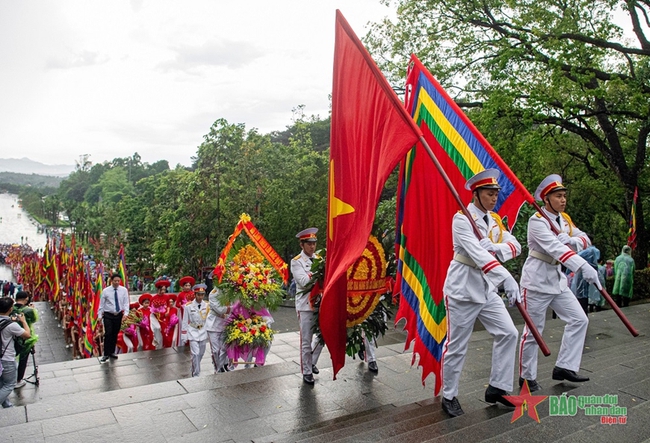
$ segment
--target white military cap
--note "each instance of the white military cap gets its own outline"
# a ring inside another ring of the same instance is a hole
[[[480,188],[493,189],[501,189],[501,187],[497,181],[500,175],[500,171],[497,169],[490,168],[492,169],[486,169],[476,174],[467,181],[465,187],[468,190],[473,191]]]
[[[539,201],[543,201],[546,196],[551,193],[557,191],[566,190],[567,188],[563,186],[561,176],[555,174],[551,174],[544,179],[537,188],[534,195],[535,200]]]
[[[318,228],[312,227],[313,228],[308,228],[303,230],[296,234],[296,237],[300,239],[300,241],[304,241],[315,242],[317,241],[317,238],[316,233],[318,232]]]

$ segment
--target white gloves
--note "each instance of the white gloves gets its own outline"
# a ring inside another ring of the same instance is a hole
[[[508,276],[503,282],[504,290],[509,301],[509,305],[510,307],[514,306],[515,302],[522,302],[519,286],[516,281],[512,276]]]
[[[585,281],[596,286],[599,290],[603,288],[598,277],[598,274],[589,263],[585,263],[579,268]]]
[[[567,234],[563,232],[561,232],[557,235],[557,239],[563,244],[571,246],[572,245],[572,241],[571,237]]]
[[[488,238],[483,238],[479,240],[480,246],[490,252],[498,252],[498,247]]]

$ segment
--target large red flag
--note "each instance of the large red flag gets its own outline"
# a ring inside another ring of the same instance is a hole
[[[319,317],[321,333],[331,355],[335,378],[345,361],[347,311],[346,307],[347,285],[346,271],[363,252],[371,230],[380,194],[387,179],[405,153],[416,143],[421,133],[399,99],[341,13],[337,9],[333,83],[327,238],[327,257],[324,288]]]

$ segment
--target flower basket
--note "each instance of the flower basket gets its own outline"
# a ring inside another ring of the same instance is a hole
[[[247,360],[250,353],[252,353],[258,365],[263,365],[265,361],[265,349],[271,345],[274,333],[262,316],[242,309],[239,314],[233,314],[225,328],[224,333],[224,340],[229,358],[236,360],[242,359]]]

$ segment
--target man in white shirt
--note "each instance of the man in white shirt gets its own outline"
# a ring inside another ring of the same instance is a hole
[[[121,276],[116,273],[111,275],[111,285],[104,289],[100,297],[100,304],[98,310],[98,319],[103,319],[104,333],[104,355],[100,360],[101,363],[107,362],[109,358],[117,359],[118,357],[115,353],[115,349],[118,335],[123,317],[128,314],[130,304],[129,295],[127,289],[121,285]]]
[[[0,360],[2,369],[0,376],[0,403],[4,409],[14,406],[7,399],[13,390],[16,383],[17,371],[15,356],[14,338],[18,337],[26,339],[31,337],[30,330],[23,313],[13,319],[9,317],[13,307],[14,302],[12,298],[8,297],[4,297],[0,299],[0,334],[1,338],[0,345]],[[17,323],[13,320],[20,320],[22,327]]]

